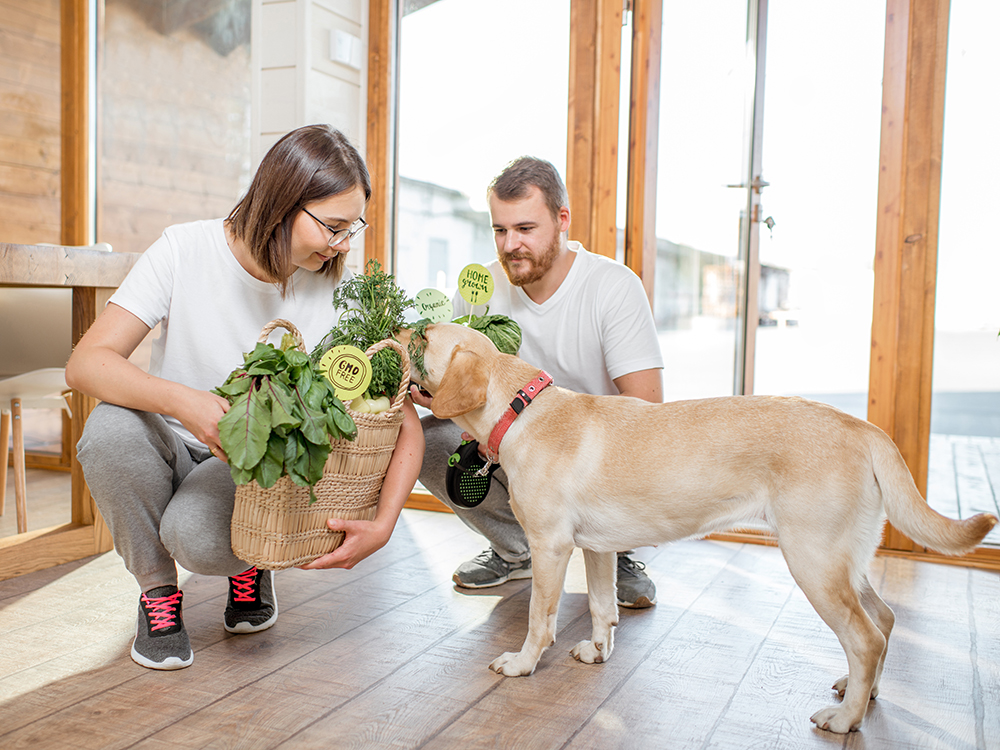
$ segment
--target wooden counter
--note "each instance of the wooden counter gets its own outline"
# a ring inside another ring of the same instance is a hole
[[[30,288],[72,288],[72,340],[74,345],[97,317],[107,300],[139,258],[141,254],[104,252],[88,248],[59,246],[19,245],[0,243],[0,286]],[[86,419],[96,404],[96,400],[73,390],[71,400],[73,419],[71,481],[71,521],[65,524],[0,538],[0,580],[87,557],[110,550],[113,546],[110,534],[94,505],[75,454],[75,447]]]

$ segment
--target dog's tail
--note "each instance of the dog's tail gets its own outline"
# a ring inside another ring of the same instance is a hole
[[[988,513],[980,513],[963,520],[951,519],[933,510],[920,494],[906,465],[897,447],[885,433],[874,427],[868,433],[874,473],[882,494],[885,510],[890,522],[916,543],[945,554],[958,555],[972,551],[998,522],[998,517]]]

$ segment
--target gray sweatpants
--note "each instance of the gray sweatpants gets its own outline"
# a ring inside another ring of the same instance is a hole
[[[450,420],[442,420],[430,415],[421,419],[426,446],[419,479],[422,485],[437,498],[449,506],[467,526],[486,537],[494,551],[507,562],[518,562],[530,558],[530,549],[525,535],[510,506],[507,477],[502,467],[493,474],[491,486],[486,498],[474,508],[466,508],[453,504],[448,497],[446,486],[447,459],[462,443],[461,436],[462,430]]]
[[[162,416],[102,403],[91,413],[77,447],[84,475],[99,510],[110,529],[116,550],[144,592],[163,585],[177,585],[178,577],[175,561],[191,572],[208,575],[235,576],[251,567],[231,553],[230,528],[235,498],[235,486],[227,464],[211,455],[206,446],[190,447],[172,430]]]

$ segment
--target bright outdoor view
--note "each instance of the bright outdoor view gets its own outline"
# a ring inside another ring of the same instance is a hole
[[[867,412],[885,19],[885,3],[853,0],[835,5],[772,0],[768,4],[762,117],[752,120],[755,58],[747,37],[747,1],[664,2],[657,177],[657,253],[654,311],[665,361],[664,391],[668,400],[732,394],[738,378],[744,256],[748,231],[758,232],[760,275],[755,353],[748,365],[755,393],[807,395],[864,418]],[[484,194],[489,181],[511,159],[526,153],[551,160],[565,175],[569,2],[484,4],[467,0],[409,0],[401,28],[397,272],[414,291],[432,286],[452,293],[457,272],[469,262],[487,262],[495,256]],[[1000,485],[1000,317],[995,288],[1000,272],[1000,249],[986,219],[1000,200],[996,179],[997,141],[986,129],[996,118],[996,101],[981,95],[1000,70],[1000,55],[989,41],[983,13],[1000,17],[997,7],[974,0],[954,0],[951,10],[939,248],[930,488],[931,502],[956,505],[958,489],[990,506]],[[754,134],[758,139],[761,187],[758,223],[747,222],[745,183]],[[496,38],[517,38],[517,55],[481,43],[460,29],[491,28]],[[623,86],[628,86],[628,27],[623,32]],[[618,224],[624,224],[624,188],[619,189]]]

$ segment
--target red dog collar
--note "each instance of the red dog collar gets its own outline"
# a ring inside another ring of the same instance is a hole
[[[499,450],[500,444],[507,430],[516,418],[532,401],[542,390],[552,383],[552,377],[542,369],[537,376],[530,381],[519,391],[493,429],[489,438],[487,448],[487,458],[490,463],[499,463]]]

